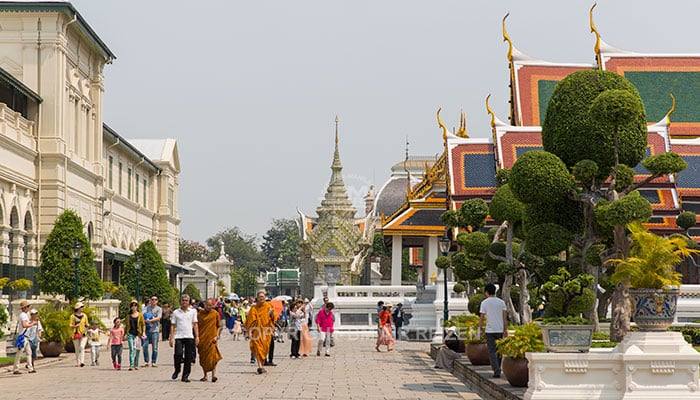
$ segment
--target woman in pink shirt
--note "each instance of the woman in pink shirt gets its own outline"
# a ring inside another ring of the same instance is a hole
[[[122,369],[121,368],[122,356],[122,342],[124,335],[124,330],[121,325],[121,321],[118,317],[113,320],[114,324],[114,327],[110,329],[110,333],[107,345],[111,350],[111,358],[113,362],[113,367],[118,370]]]
[[[319,333],[320,332],[317,350],[317,356],[321,356],[321,347],[324,347],[325,356],[330,356],[330,348],[331,336],[333,332],[334,318],[332,311],[334,307],[334,303],[328,302],[318,313],[316,317],[316,322]]]

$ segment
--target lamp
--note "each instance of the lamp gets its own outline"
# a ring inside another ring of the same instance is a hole
[[[74,294],[74,298],[77,300],[79,296],[79,263],[82,251],[82,246],[79,240],[77,238],[72,249],[72,253],[74,260],[74,277],[75,281]]]
[[[141,264],[138,256],[136,254],[134,260],[133,264],[136,272],[136,297],[137,301],[141,302],[140,295],[140,274]]]
[[[447,268],[443,269],[444,281],[444,296],[443,319],[443,326],[449,318],[448,303],[449,303],[448,299],[447,276]],[[451,242],[451,241],[447,236],[447,232],[445,232],[442,238],[439,239],[439,247],[442,254],[445,258],[448,254]],[[446,336],[446,331],[443,330],[443,337]]]
[[[208,299],[208,286],[209,282],[208,278],[208,274],[209,273],[205,272],[205,299]]]

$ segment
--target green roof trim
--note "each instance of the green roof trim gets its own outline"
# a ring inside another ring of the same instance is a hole
[[[87,37],[102,54],[105,58],[107,63],[111,63],[116,57],[103,41],[98,36],[72,4],[68,2],[58,1],[16,2],[8,1],[0,1],[0,12],[61,12],[67,15],[71,19],[75,18],[77,26],[82,34]]]
[[[23,95],[28,97],[37,103],[41,103],[43,100],[40,96],[9,73],[0,67],[0,79],[8,84],[13,88]]]

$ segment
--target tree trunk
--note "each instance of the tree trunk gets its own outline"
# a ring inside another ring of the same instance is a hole
[[[526,324],[530,323],[532,319],[532,315],[531,310],[529,305],[530,295],[527,287],[529,282],[528,273],[525,269],[521,269],[518,274],[519,278],[520,294],[520,324]]]
[[[520,325],[520,316],[516,310],[510,295],[511,289],[513,282],[513,276],[514,275],[510,274],[506,276],[501,292],[502,300],[506,303],[508,316],[509,321],[516,325]]]
[[[625,282],[621,282],[616,287],[612,297],[611,307],[612,311],[610,329],[610,342],[621,342],[626,334],[630,329],[630,312],[631,308],[630,304],[628,288]]]

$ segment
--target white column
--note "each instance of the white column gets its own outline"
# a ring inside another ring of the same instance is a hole
[[[432,236],[427,239],[428,243],[426,248],[424,252],[424,281],[426,284],[430,284],[430,278],[437,270],[435,263],[436,258],[440,255],[438,245],[438,238]]]
[[[401,277],[402,245],[402,235],[393,235],[392,238],[392,254],[391,285],[396,286],[401,285]]]

